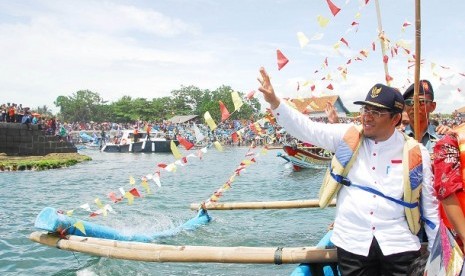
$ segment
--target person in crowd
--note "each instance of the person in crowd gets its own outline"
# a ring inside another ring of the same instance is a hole
[[[135,127],[133,131],[133,140],[134,144],[136,142],[138,142],[139,138],[139,132],[138,127]]]
[[[461,147],[465,146],[465,125],[461,125],[456,129],[446,135],[437,142],[434,148],[434,185],[440,204],[440,216],[443,220],[445,224],[455,236],[458,243],[464,250],[463,246],[465,239],[465,193],[463,187],[463,173],[465,169],[465,150],[460,151]]]
[[[27,109],[24,113],[24,115],[22,115],[21,119],[21,123],[26,125],[28,129],[28,130],[32,130],[31,123],[32,123],[31,116],[31,112],[28,110]]]
[[[11,122],[12,123],[16,122],[15,114],[16,110],[15,105],[13,102],[12,105],[8,107],[7,120],[7,122]]]
[[[419,89],[419,128],[422,134],[420,142],[427,148],[430,153],[432,153],[435,143],[446,133],[452,129],[449,127],[444,125],[434,126],[430,120],[430,114],[436,109],[436,103],[434,100],[434,92],[431,83],[427,80],[420,80]],[[404,132],[411,137],[415,137],[414,130],[414,101],[413,97],[414,91],[414,84],[411,84],[406,90],[403,95],[405,103],[405,111],[407,112],[409,119],[409,125],[405,126]]]
[[[320,190],[320,206],[326,206],[337,193],[337,202],[334,228],[331,240],[337,248],[338,262],[339,269],[342,275],[405,275],[411,262],[420,256],[420,241],[416,235],[420,227],[419,215],[421,207],[423,217],[430,222],[426,230],[428,237],[428,247],[431,248],[437,232],[438,216],[438,204],[433,191],[431,162],[428,150],[423,146],[396,129],[401,120],[401,114],[404,108],[404,99],[396,89],[380,84],[374,85],[369,91],[364,101],[358,101],[353,103],[362,106],[360,110],[363,132],[354,124],[327,124],[314,122],[306,116],[291,108],[277,97],[265,69],[260,68],[261,75],[259,91],[263,94],[279,124],[297,139],[308,142],[336,153],[331,163],[330,170]],[[421,193],[421,205],[411,208],[406,207],[408,202],[415,203]],[[404,157],[403,153],[404,149],[412,153]],[[408,176],[409,175],[422,175],[422,178]],[[410,171],[405,178],[403,176],[405,171]]]

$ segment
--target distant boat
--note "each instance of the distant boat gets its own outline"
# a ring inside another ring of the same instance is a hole
[[[288,145],[284,145],[283,149],[286,154],[284,155],[277,155],[287,161],[291,162],[295,171],[299,171],[303,168],[314,168],[319,166],[326,165],[331,161],[333,154],[321,148],[317,147],[300,147]]]
[[[150,136],[147,136],[147,133],[139,133],[135,142],[134,139],[134,130],[123,130],[122,137],[113,142],[107,143],[102,147],[101,151],[105,152],[126,153],[136,153],[140,152],[149,153],[166,153],[171,152],[171,140],[177,145],[179,145],[179,141],[172,139],[168,139],[165,137],[165,133],[157,131],[150,132]]]

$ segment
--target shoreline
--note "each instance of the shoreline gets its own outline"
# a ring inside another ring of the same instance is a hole
[[[43,156],[9,156],[0,152],[0,172],[11,171],[24,171],[29,170],[38,171],[68,167],[82,162],[93,160],[88,156],[77,153],[51,153],[47,155]]]

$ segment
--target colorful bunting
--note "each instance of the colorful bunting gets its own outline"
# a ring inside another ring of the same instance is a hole
[[[79,230],[82,234],[86,235],[86,233],[84,225],[82,221],[78,221],[74,224],[73,225],[74,227]]]
[[[339,8],[333,3],[329,0],[327,0],[327,3],[333,16],[336,16],[340,10],[340,8]]]
[[[129,190],[129,193],[133,195],[135,197],[141,197],[141,195],[137,189],[138,188],[131,188],[133,189]]]
[[[171,139],[170,146],[171,150],[173,154],[176,159],[180,159],[182,156],[174,141],[172,140]]]
[[[319,25],[321,28],[325,28],[329,22],[329,19],[326,18],[320,15],[317,16],[317,21]]]
[[[226,120],[230,117],[230,114],[223,102],[220,99],[219,103],[221,115],[221,122],[225,121]]]
[[[239,92],[233,91],[231,94],[231,95],[235,110],[233,111],[238,111],[243,104],[243,102],[241,98],[238,93]]]
[[[277,56],[278,70],[281,70],[289,61],[279,49],[277,51]]]
[[[303,32],[299,32],[298,31],[297,36],[299,43],[300,47],[303,48],[309,43],[309,39],[307,38]]]
[[[182,146],[187,150],[189,150],[194,147],[194,144],[190,142],[186,139],[179,135],[178,134],[177,139]]]
[[[213,120],[209,112],[210,111],[206,111],[204,115],[204,118],[207,124],[210,128],[211,131],[215,130],[217,127],[216,123]]]
[[[221,144],[217,141],[216,141],[212,143],[214,144],[214,145],[217,150],[221,152],[223,151],[223,148]]]
[[[196,138],[196,141],[199,142],[203,141],[205,138],[205,137],[200,131],[200,130],[195,123],[193,124],[194,134]]]

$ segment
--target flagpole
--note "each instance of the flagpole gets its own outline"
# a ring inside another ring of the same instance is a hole
[[[419,83],[420,75],[421,53],[421,17],[420,0],[415,0],[415,64],[414,87],[414,97],[413,95],[414,103],[414,127],[415,139],[420,142],[421,136],[420,130],[419,105]]]
[[[384,69],[385,73],[385,77],[387,85],[390,86],[391,84],[391,80],[388,69],[388,65],[387,62],[384,62],[384,58],[386,55],[385,42],[382,35],[384,32],[382,26],[381,19],[381,15],[380,11],[379,2],[378,0],[375,0],[377,16],[378,26],[379,36],[382,54]]]

